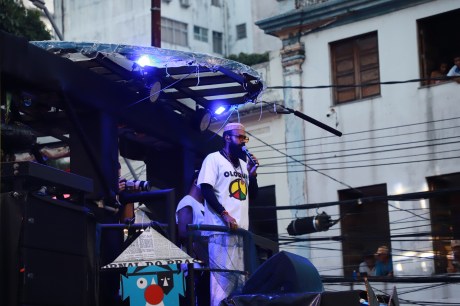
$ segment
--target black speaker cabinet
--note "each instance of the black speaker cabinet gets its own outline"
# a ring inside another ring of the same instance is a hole
[[[318,293],[323,291],[323,286],[321,278],[317,270],[314,266],[308,259],[286,251],[283,251],[271,257],[258,268],[245,284],[242,290],[243,294],[276,294],[314,292]]]
[[[357,306],[361,306],[360,299],[360,290],[349,290],[351,291],[329,292],[323,292],[321,295],[321,306],[333,306],[338,305]]]
[[[92,216],[86,208],[78,204],[54,199],[48,196],[39,196],[32,193],[11,192],[1,194],[0,219],[0,253],[1,259],[0,282],[2,300],[8,305],[59,306],[63,305],[72,306],[89,306],[96,305],[96,285],[95,226],[95,222]]]

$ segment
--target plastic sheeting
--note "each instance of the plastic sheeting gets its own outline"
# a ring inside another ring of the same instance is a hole
[[[135,61],[144,55],[149,56],[151,61],[150,66],[161,68],[188,66],[202,66],[214,71],[218,67],[222,67],[232,71],[241,75],[246,74],[250,75],[256,79],[260,80],[260,74],[250,67],[235,61],[217,57],[208,54],[193,52],[189,52],[160,48],[152,47],[136,46],[117,44],[109,44],[89,42],[48,41],[33,41],[32,44],[49,51],[61,55],[65,54],[80,53],[88,56],[99,53],[110,54],[118,54],[122,55],[131,61]]]

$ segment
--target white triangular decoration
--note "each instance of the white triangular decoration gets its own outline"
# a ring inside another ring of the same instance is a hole
[[[112,268],[121,268],[135,266],[164,265],[188,263],[200,262],[200,261],[192,258],[173,243],[160,234],[152,228],[148,226],[139,237],[135,240],[111,263],[103,267],[103,269]]]

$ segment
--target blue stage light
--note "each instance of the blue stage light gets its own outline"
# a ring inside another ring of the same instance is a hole
[[[152,61],[150,57],[146,55],[143,55],[137,59],[136,63],[140,66],[142,67],[147,66],[153,66],[152,63]]]
[[[219,106],[214,112],[214,114],[219,115],[223,113],[226,109],[227,108],[223,106]]]

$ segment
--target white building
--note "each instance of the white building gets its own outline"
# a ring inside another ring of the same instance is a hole
[[[460,85],[452,81],[429,86],[424,80],[389,84],[384,82],[424,79],[444,60],[452,64],[452,58],[460,52],[459,26],[460,2],[453,0],[308,0],[249,1],[197,1],[163,0],[161,4],[162,28],[162,47],[224,55],[272,50],[269,62],[257,66],[268,86],[285,85],[285,89],[268,89],[258,101],[274,102],[312,117],[342,132],[344,136],[338,137],[292,114],[276,114],[268,112],[276,107],[270,103],[240,109],[241,121],[252,135],[248,148],[260,159],[259,184],[280,206],[346,201],[347,205],[335,205],[315,210],[281,210],[276,214],[278,234],[287,238],[286,226],[295,218],[315,215],[323,210],[340,222],[326,232],[311,234],[300,238],[340,237],[336,240],[306,241],[281,247],[309,258],[323,275],[350,276],[366,251],[374,252],[379,245],[388,245],[392,249],[395,277],[420,277],[443,276],[446,271],[446,255],[450,251],[449,240],[453,232],[459,232],[458,192],[427,199],[387,200],[386,196],[440,190],[460,187],[459,141],[460,111],[458,94]],[[74,1],[55,1],[56,19],[66,40],[143,45],[150,45],[151,1]],[[425,301],[439,303],[459,303],[458,284],[396,284],[403,301]],[[373,83],[364,87],[317,87],[330,84],[351,85]],[[372,283],[388,294],[394,284]],[[271,41],[252,25],[258,20],[257,25],[268,34],[275,36]],[[350,287],[326,285],[327,290],[346,290]],[[292,86],[314,87],[307,89],[297,89]],[[266,9],[266,15],[259,12],[260,7]]]
[[[262,53],[272,50],[277,50],[282,46],[278,38],[266,34],[255,25],[255,21],[274,15],[278,10],[277,1],[273,0],[232,1],[216,0],[130,0],[118,1],[104,0],[100,1],[90,0],[63,0],[54,2],[54,19],[66,41],[86,41],[143,46],[152,46],[152,19],[161,15],[161,48],[206,53],[221,57],[242,52],[247,53]],[[134,169],[140,179],[145,179],[145,169],[143,162],[131,161],[131,168]],[[129,179],[133,178],[126,164],[122,160],[122,176]],[[156,17],[152,13],[159,13]]]
[[[151,46],[152,20],[152,13],[158,12],[161,17],[161,47],[165,48],[207,53],[219,56],[227,56],[231,54],[248,53],[261,53],[271,50],[279,49],[280,43],[278,39],[265,34],[255,25],[255,21],[275,14],[277,7],[277,2],[273,0],[232,1],[214,0],[163,0],[159,1],[139,0],[112,1],[108,0],[97,1],[93,0],[86,0],[76,1],[65,0],[54,2],[55,20],[60,27],[65,40],[72,41],[91,41],[146,46]]]
[[[264,166],[259,169],[260,182],[288,179],[276,192],[277,206],[322,203],[349,200],[345,204],[307,210],[278,211],[278,227],[280,236],[286,237],[286,226],[294,218],[326,211],[334,219],[342,219],[327,232],[312,234],[300,238],[329,237],[340,236],[343,241],[299,242],[284,249],[308,257],[323,275],[338,275],[351,276],[365,252],[376,252],[378,245],[387,245],[392,249],[394,272],[396,277],[417,276],[421,277],[442,276],[446,274],[446,255],[450,251],[449,238],[459,233],[460,215],[457,200],[460,192],[448,193],[429,199],[387,200],[386,196],[440,190],[460,187],[459,138],[460,111],[458,94],[460,85],[453,81],[429,85],[424,80],[388,84],[384,82],[424,79],[445,60],[451,66],[460,49],[459,34],[451,30],[459,27],[460,1],[426,0],[395,1],[387,0],[331,0],[327,1],[280,1],[283,13],[256,23],[267,33],[279,37],[284,44],[278,55],[274,51],[270,57],[275,61],[281,60],[284,78],[270,85],[284,85],[284,106],[308,115],[342,132],[344,136],[338,137],[314,125],[292,115],[281,117],[284,127],[277,129],[275,123],[267,123],[273,128],[266,138],[269,144],[282,143],[277,146],[288,158],[273,150],[270,154],[257,149],[252,153],[272,159],[262,159]],[[405,292],[399,298],[407,301],[432,301],[438,303],[459,302],[458,283],[427,289],[431,284],[394,284],[399,288],[403,287]],[[313,88],[327,84],[350,85],[373,82],[372,86]],[[374,283],[388,294],[394,285]],[[243,121],[249,128],[262,128],[260,122]],[[309,89],[298,89],[291,86],[314,87]]]

